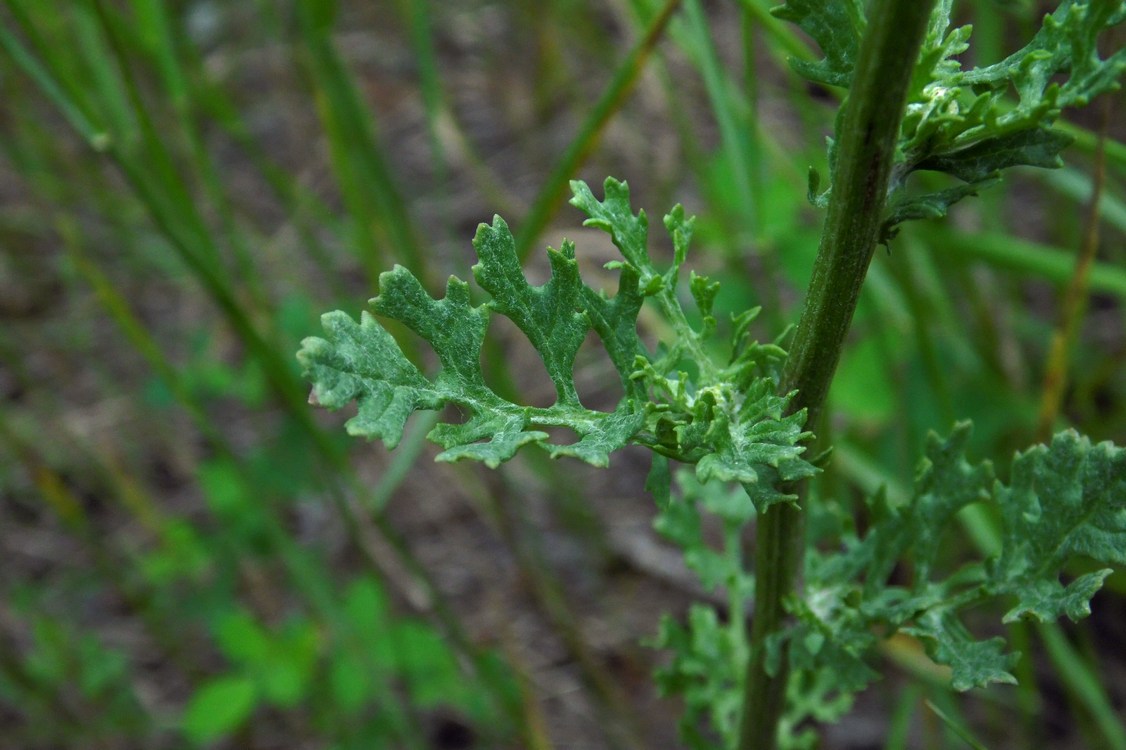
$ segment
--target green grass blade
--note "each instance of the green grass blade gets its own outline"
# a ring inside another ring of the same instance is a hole
[[[1043,278],[1058,284],[1066,283],[1074,269],[1074,254],[1068,251],[1011,236],[989,233],[963,235],[944,228],[936,227],[922,239],[936,255],[950,254],[987,263],[997,267]],[[1111,294],[1121,299],[1126,299],[1126,269],[1097,261],[1090,270],[1090,290]]]
[[[529,256],[537,239],[564,201],[569,181],[593,149],[605,126],[622,105],[632,90],[648,58],[680,4],[681,0],[666,0],[661,10],[651,21],[642,36],[618,67],[606,89],[595,103],[575,136],[564,150],[538,194],[526,217],[522,220],[515,238],[517,255],[522,262]]]
[[[192,168],[221,224],[221,234],[234,256],[239,286],[257,309],[268,314],[261,316],[267,321],[272,320],[260,281],[261,276],[254,267],[253,254],[242,226],[236,219],[234,209],[222,176],[200,133],[187,75],[178,52],[171,20],[163,3],[152,0],[133,0],[135,22],[133,27],[126,27],[119,16],[103,13],[107,34],[116,37],[122,46],[131,42],[132,61],[138,58],[153,60],[164,85],[164,92],[171,103],[190,157],[188,164]],[[123,66],[129,63],[122,55],[121,62]]]
[[[6,28],[0,24],[0,46],[11,59],[17,68],[23,71],[39,88],[46,98],[54,104],[76,132],[96,151],[105,151],[109,144],[110,136],[106,129],[95,122],[82,106],[64,91],[56,76],[46,67]],[[9,8],[19,17],[18,8],[9,1]]]
[[[447,110],[443,95],[438,63],[429,16],[429,11],[423,0],[398,0],[404,20],[408,25],[415,61],[418,67],[419,91],[426,117],[427,137],[436,178],[440,185],[446,185],[449,173],[448,157],[438,133],[441,120]]]
[[[758,150],[752,142],[755,131],[749,124],[746,103],[721,65],[707,20],[699,0],[686,0],[684,22],[686,43],[701,73],[712,111],[720,131],[720,149],[723,161],[731,167],[734,185],[727,191],[736,195],[744,230],[753,237],[758,217],[758,197],[752,185],[751,169],[753,165],[751,153]],[[740,243],[733,237],[734,244],[728,246],[732,252],[737,252]],[[735,111],[741,103],[744,113]]]
[[[923,693],[922,689],[918,685],[910,684],[895,698],[895,707],[892,713],[885,746],[885,750],[907,750],[908,735],[915,712],[917,704]]]
[[[162,190],[167,185],[145,169],[152,163],[135,160],[121,151],[111,141],[107,150],[126,178],[127,182],[148,211],[151,219],[172,246],[245,345],[251,357],[259,361],[267,378],[285,411],[310,439],[310,443],[333,473],[346,484],[350,481],[361,495],[365,493],[347,467],[344,453],[315,424],[306,403],[302,385],[297,382],[294,365],[283,359],[256,328],[217,269],[196,248],[211,241],[191,202],[178,202],[179,192],[171,197]],[[393,554],[401,559],[418,578],[452,638],[466,654],[475,654],[475,650],[442,600],[428,574],[413,558],[408,548],[382,519],[374,519],[374,526],[363,521],[340,494],[340,484],[333,484],[331,499],[344,522],[353,541],[377,572],[383,566],[362,540],[367,529],[387,540]],[[155,149],[166,166],[171,166],[171,159],[158,140],[146,145]],[[144,131],[155,133],[155,128],[142,111],[138,113]],[[77,110],[61,88],[53,87],[65,106]],[[41,66],[29,66],[49,84],[52,79]],[[133,100],[139,106],[139,97]]]
[[[367,509],[374,514],[381,514],[399,487],[419,460],[427,444],[426,435],[439,422],[440,412],[432,411],[420,415],[408,425],[402,440],[393,454],[389,465],[381,474],[378,482],[367,500]]]
[[[925,704],[952,732],[974,750],[988,750],[985,746],[975,738],[969,730],[960,722],[951,717],[928,699]]]
[[[299,32],[305,51],[304,61],[315,89],[318,108],[329,143],[333,167],[353,224],[353,249],[366,270],[372,290],[378,289],[378,275],[391,264],[380,248],[389,247],[400,261],[420,278],[427,279],[427,263],[407,206],[376,137],[371,117],[331,40],[331,12],[315,0],[301,0],[297,6]]]
[[[1037,627],[1037,631],[1055,668],[1056,673],[1071,695],[1088,710],[1107,746],[1116,750],[1126,750],[1126,727],[1119,713],[1111,703],[1102,682],[1087,659],[1083,658],[1067,640],[1060,626],[1053,624],[1042,624]]]
[[[1090,175],[1071,168],[1037,174],[1041,179],[1053,189],[1080,205],[1086,205],[1090,203],[1093,190],[1093,182]],[[1126,232],[1126,201],[1111,191],[1112,185],[1108,183],[1100,196],[1098,209],[1100,220],[1121,232]],[[1109,155],[1111,142],[1108,138],[1106,142],[1107,149],[1104,154]]]

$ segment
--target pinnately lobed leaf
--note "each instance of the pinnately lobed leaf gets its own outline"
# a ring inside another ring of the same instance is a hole
[[[398,443],[408,417],[415,409],[437,409],[451,403],[471,415],[464,424],[439,423],[428,436],[446,449],[437,460],[475,459],[494,467],[511,458],[522,445],[539,444],[553,455],[571,455],[604,467],[611,452],[626,444],[645,419],[642,407],[627,397],[612,414],[589,410],[580,404],[571,374],[575,357],[591,324],[580,304],[583,293],[571,244],[559,251],[549,250],[552,278],[540,288],[528,284],[517,259],[513,237],[506,223],[496,216],[492,225],[481,225],[473,242],[480,261],[472,270],[479,284],[494,295],[491,302],[473,307],[467,283],[451,276],[443,299],[432,299],[412,273],[400,266],[380,276],[380,294],[370,302],[375,313],[402,323],[432,346],[442,368],[432,381],[409,362],[393,338],[371,315],[364,314],[359,325],[343,312],[327,313],[322,319],[328,339],[306,338],[298,356],[312,385],[315,402],[334,409],[356,399],[359,413],[346,424],[350,434],[382,439],[390,449]],[[540,352],[557,392],[557,402],[549,408],[524,407],[500,397],[485,382],[480,361],[490,314],[496,311],[510,318]],[[541,426],[566,426],[576,431],[581,439],[573,445],[552,445]]]
[[[772,15],[796,24],[812,38],[822,50],[824,58],[815,64],[793,58],[790,65],[800,74],[810,80],[828,85],[847,87],[849,82],[865,25],[863,3],[858,0],[789,0],[771,10]]]
[[[1090,614],[1089,601],[1111,570],[1105,569],[1080,576],[1065,587],[1059,582],[1059,570],[1077,556],[1105,564],[1126,565],[1126,451],[1107,442],[1095,445],[1072,430],[1057,434],[1049,446],[1036,446],[1015,457],[1010,486],[996,485],[993,495],[1003,518],[1003,552],[989,570],[996,594],[1015,596],[1018,603],[1004,616],[1007,622],[1021,617],[1048,621],[1064,615],[1075,621]]]
[[[583,182],[572,182],[573,204],[588,214],[587,224],[608,231],[624,259],[609,265],[619,271],[619,288],[612,298],[581,281],[573,244],[566,240],[559,250],[548,248],[551,277],[542,287],[529,284],[519,263],[512,234],[501,217],[479,227],[473,242],[479,261],[472,270],[476,283],[492,297],[486,304],[472,305],[468,283],[451,276],[443,299],[432,298],[408,270],[400,266],[380,276],[380,294],[369,302],[377,316],[398,321],[432,347],[441,367],[434,378],[426,377],[405,355],[394,338],[373,315],[364,313],[358,323],[339,310],[321,317],[326,337],[307,337],[297,355],[312,386],[311,401],[332,409],[357,401],[357,414],[345,424],[350,434],[382,440],[389,449],[396,446],[413,411],[454,406],[468,416],[464,424],[439,423],[428,436],[444,448],[438,461],[479,460],[493,468],[513,457],[523,445],[536,445],[555,457],[568,456],[606,467],[611,453],[630,443],[645,445],[665,456],[696,465],[701,477],[743,482],[758,509],[793,498],[776,490],[777,483],[809,476],[815,470],[801,458],[807,433],[803,432],[804,413],[785,415],[788,398],[775,395],[775,367],[786,354],[777,346],[747,341],[746,329],[753,312],[736,319],[728,355],[717,363],[713,357],[716,322],[710,311],[718,285],[693,274],[689,287],[704,322],[697,328],[690,325],[677,293],[680,268],[686,257],[694,223],[678,205],[663,219],[674,243],[674,263],[662,272],[655,267],[648,253],[648,221],[644,212],[632,213],[627,184],[608,178],[601,202]],[[491,314],[510,318],[538,352],[556,389],[556,403],[546,408],[519,405],[497,394],[485,382],[480,359]],[[600,337],[626,392],[612,413],[588,409],[580,402],[573,379],[576,354],[590,330]],[[645,298],[653,299],[676,335],[652,357],[641,344],[636,321]],[[553,443],[545,427],[568,427],[579,435],[577,443]],[[692,378],[677,369],[685,359],[693,361],[700,373]]]
[[[898,224],[911,219],[943,217],[951,205],[995,183],[1003,171],[1015,166],[1060,167],[1060,154],[1072,138],[1052,127],[1063,108],[1083,106],[1100,94],[1117,89],[1126,65],[1126,50],[1119,48],[1104,59],[1098,51],[1099,36],[1126,20],[1126,0],[1064,0],[1045,20],[1030,43],[998,63],[963,71],[958,57],[969,48],[970,26],[949,29],[953,0],[942,0],[935,7],[916,67],[898,144],[882,237],[885,243],[895,236]],[[802,27],[820,47],[825,58],[816,63],[794,61],[793,68],[817,83],[848,88],[864,24],[864,5],[854,0],[788,0],[773,13]],[[907,178],[917,172],[941,172],[965,183],[951,188],[909,192]],[[826,206],[828,191],[818,195],[820,177],[813,173],[810,180],[810,197],[815,206]],[[830,141],[830,164],[835,160],[834,141]]]
[[[962,422],[944,442],[932,434],[916,480],[913,499],[901,507],[890,506],[880,494],[870,501],[871,529],[861,538],[846,535],[837,553],[811,553],[804,600],[792,606],[800,622],[788,637],[794,639],[796,668],[807,670],[854,670],[856,657],[872,648],[875,629],[889,636],[898,630],[920,639],[933,659],[952,668],[952,685],[959,690],[1014,680],[1010,672],[1017,656],[1005,651],[1002,638],[976,640],[958,617],[961,610],[993,600],[1012,603],[1003,621],[1026,618],[1049,622],[1065,615],[1074,621],[1089,614],[1089,603],[1110,571],[1105,569],[1081,575],[1066,586],[1059,581],[1064,566],[1076,559],[1120,565],[1126,562],[1126,450],[1106,442],[1095,445],[1073,431],[1058,434],[1049,445],[1036,446],[1014,457],[1009,484],[996,480],[989,462],[971,463],[964,457],[971,427]],[[975,502],[993,505],[1001,522],[1001,551],[989,560],[968,563],[942,576],[941,542],[960,510]],[[891,585],[892,569],[906,559],[914,574],[909,585]]]
[[[683,694],[685,709],[680,725],[682,739],[692,750],[705,750],[716,746],[701,729],[710,725],[724,740],[722,747],[734,746],[738,731],[741,673],[749,650],[745,630],[729,620],[722,624],[713,607],[694,604],[684,625],[667,616],[663,619],[657,636],[648,645],[672,651],[672,660],[656,672],[657,685],[663,694]],[[754,590],[754,579],[744,568],[743,531],[755,514],[737,487],[721,482],[702,482],[684,470],[676,473],[681,495],[678,501],[663,504],[653,525],[663,536],[684,551],[685,564],[697,574],[705,589],[726,595],[728,611],[747,612]],[[723,542],[717,550],[710,542],[715,525],[704,522],[704,515],[713,516],[721,530]]]

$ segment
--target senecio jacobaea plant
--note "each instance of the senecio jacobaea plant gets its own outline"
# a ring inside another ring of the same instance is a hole
[[[965,455],[970,425],[958,424],[946,439],[931,435],[909,503],[894,506],[880,493],[868,500],[869,529],[860,535],[846,516],[817,524],[835,528],[835,545],[807,541],[806,519],[835,513],[808,493],[808,481],[831,456],[807,428],[816,426],[874,248],[891,241],[902,221],[943,216],[950,205],[988,186],[1012,165],[1055,167],[1069,138],[1051,127],[1060,112],[1114,88],[1126,64],[1126,50],[1102,59],[1096,47],[1100,33],[1126,19],[1126,1],[1064,0],[1027,46],[999,63],[964,71],[956,57],[967,49],[970,27],[949,29],[952,0],[788,0],[774,12],[801,27],[822,48],[823,60],[793,64],[809,80],[848,90],[829,146],[830,186],[811,172],[809,199],[828,211],[805,309],[791,340],[760,344],[748,334],[757,309],[735,316],[722,341],[713,308],[719,284],[684,270],[694,223],[678,205],[662,220],[675,248],[671,266],[657,267],[647,251],[648,217],[632,209],[626,184],[608,178],[600,201],[583,182],[572,182],[572,204],[587,215],[585,224],[607,232],[620,252],[618,289],[611,297],[582,283],[572,242],[548,251],[552,278],[540,287],[526,282],[508,226],[499,216],[476,232],[473,278],[492,299],[475,307],[467,283],[451,276],[443,299],[433,299],[405,267],[382,274],[372,312],[408,327],[434,349],[441,367],[434,378],[419,371],[376,317],[364,311],[359,322],[339,310],[322,316],[325,338],[307,338],[299,354],[315,403],[331,408],[358,403],[346,430],[395,448],[412,413],[454,405],[469,418],[462,424],[439,423],[428,436],[443,448],[438,461],[477,460],[495,468],[526,445],[605,467],[614,451],[632,443],[651,449],[654,464],[646,485],[659,501],[658,529],[681,546],[706,585],[724,589],[732,612],[753,612],[748,630],[738,616],[722,625],[712,609],[698,605],[683,626],[665,618],[656,643],[673,651],[673,662],[657,676],[662,688],[685,696],[684,738],[693,748],[811,747],[817,740],[810,723],[836,720],[849,709],[852,697],[878,676],[868,662],[879,641],[900,632],[918,639],[959,690],[1013,680],[1014,659],[1001,638],[977,640],[959,618],[963,609],[996,599],[1007,608],[1003,620],[1082,618],[1110,569],[1099,569],[1061,584],[1061,568],[1077,556],[1103,564],[1126,564],[1126,450],[1067,431],[1016,456],[1002,484],[988,462],[972,463]],[[491,315],[507,316],[539,351],[556,391],[556,403],[543,409],[510,402],[486,385],[479,360]],[[972,504],[989,504],[999,522],[1000,550],[945,576],[937,572],[938,543],[960,510]],[[573,379],[575,355],[590,330],[600,338],[625,390],[612,412],[591,411],[580,402]],[[636,320],[643,304],[655,305],[672,335],[651,352],[639,340]],[[719,516],[728,541],[721,552],[705,546],[699,530],[702,512]],[[957,186],[933,192],[913,190],[908,177],[919,170],[953,175]],[[754,574],[743,570],[743,529],[755,524]],[[670,461],[695,467],[674,499]],[[573,443],[553,442],[547,427],[568,427],[579,436]],[[911,582],[891,583],[892,570],[908,560]]]

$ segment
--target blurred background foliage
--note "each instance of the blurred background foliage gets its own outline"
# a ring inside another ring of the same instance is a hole
[[[676,706],[658,699],[648,673],[661,656],[637,645],[665,610],[679,615],[697,592],[675,554],[653,536],[643,456],[627,452],[608,473],[528,456],[498,471],[434,464],[420,419],[394,454],[346,438],[340,416],[310,409],[293,354],[329,308],[357,314],[391,264],[407,265],[437,293],[450,272],[467,278],[474,227],[499,212],[513,225],[531,278],[545,278],[544,246],[572,236],[588,281],[613,252],[565,203],[566,179],[624,178],[653,218],[679,201],[700,218],[691,266],[724,282],[717,309],[726,315],[761,303],[760,338],[771,339],[797,319],[822,217],[805,202],[807,167],[821,167],[839,93],[809,86],[789,71],[784,59],[813,55],[805,38],[767,14],[771,0],[330,1],[326,0],[3,0],[0,21],[0,748],[426,748],[675,747]],[[848,507],[879,487],[904,498],[926,433],[972,417],[976,455],[1005,457],[1054,428],[1073,425],[1095,438],[1126,442],[1126,244],[1126,130],[1118,95],[1068,117],[1075,143],[1059,171],[1021,171],[939,223],[912,224],[874,261],[823,430],[837,447],[817,494]],[[826,734],[825,747],[961,747],[967,730],[991,747],[1124,747],[1126,578],[1117,573],[1080,627],[1012,626],[1008,634],[1024,653],[1020,686],[966,699],[949,694],[915,642],[893,641],[885,651],[887,676],[846,723]],[[995,62],[1032,35],[1048,3],[969,0],[955,4],[961,21],[975,24],[973,62]],[[551,400],[550,384],[529,346],[500,324],[488,334],[490,384],[537,403]],[[590,406],[613,404],[616,385],[593,342],[578,364],[581,395]],[[990,543],[992,519],[970,514],[948,554]],[[1082,247],[1095,254],[1088,275],[1074,271]],[[1070,345],[1052,355],[1054,332]],[[411,355],[433,364],[416,341]],[[651,340],[661,321],[643,321]]]

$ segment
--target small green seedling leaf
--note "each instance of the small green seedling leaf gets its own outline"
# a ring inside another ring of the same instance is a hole
[[[202,684],[192,696],[182,718],[181,727],[190,740],[199,745],[207,744],[228,735],[242,725],[254,711],[258,698],[255,682],[251,677],[234,674],[213,678]]]

